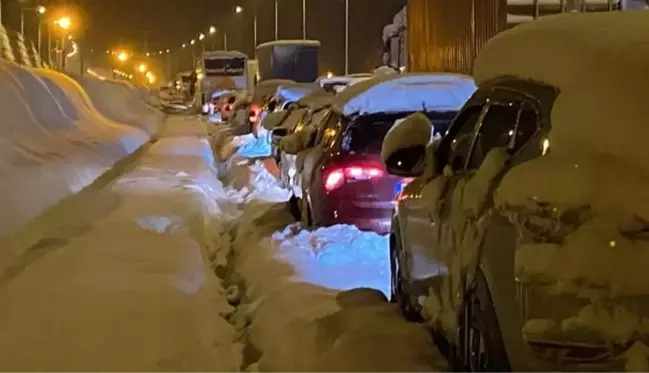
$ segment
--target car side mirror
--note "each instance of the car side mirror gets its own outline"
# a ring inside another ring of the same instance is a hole
[[[417,177],[423,175],[426,164],[427,146],[429,145],[433,129],[432,122],[423,114],[419,113],[415,113],[394,124],[388,132],[382,144],[381,157],[385,165],[388,172],[393,175],[405,177]]]

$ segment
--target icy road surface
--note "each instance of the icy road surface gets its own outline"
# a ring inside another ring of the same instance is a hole
[[[30,247],[20,261],[0,277],[0,370],[7,371],[355,371],[433,371],[447,368],[422,327],[405,322],[384,296],[390,287],[385,238],[344,225],[308,232],[292,222],[284,202],[288,196],[261,165],[236,158],[216,165],[204,124],[195,119],[171,117],[160,140],[144,151],[140,158],[111,181],[83,192],[78,199],[56,208],[46,221],[34,222],[30,241],[21,243]],[[223,137],[214,143],[227,144]]]

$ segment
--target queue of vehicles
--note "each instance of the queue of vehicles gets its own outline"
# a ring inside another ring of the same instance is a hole
[[[282,184],[293,190],[292,209],[304,226],[355,224],[360,228],[388,234],[392,282],[392,299],[410,321],[425,321],[433,330],[436,342],[457,371],[489,371],[624,370],[632,359],[642,367],[649,365],[649,278],[644,274],[649,256],[649,210],[641,200],[648,181],[644,93],[647,77],[644,71],[649,55],[636,45],[649,44],[645,31],[649,13],[565,14],[522,25],[491,40],[477,57],[473,78],[463,75],[428,73],[318,79],[316,83],[279,85],[273,98],[264,102],[260,136],[267,136],[280,167]],[[608,29],[611,37],[592,39],[592,29]],[[533,41],[536,47],[523,54],[516,52]]]

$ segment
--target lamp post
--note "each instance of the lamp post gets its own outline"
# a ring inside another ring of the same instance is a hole
[[[349,0],[345,0],[345,75],[349,75]]]
[[[306,28],[306,10],[307,2],[306,0],[302,0],[302,31],[303,39],[306,40],[307,33]]]
[[[20,31],[24,38],[25,34],[25,12],[30,11],[36,12],[38,16],[45,14],[47,8],[41,5],[39,5],[33,8],[22,8],[20,14]],[[38,35],[39,53],[40,51],[40,41],[41,27],[40,20],[39,18],[38,27]]]
[[[62,31],[59,49],[60,49],[59,58],[59,62],[60,70],[63,71],[65,67],[65,55],[64,57],[67,32],[70,28],[72,24],[70,17],[62,17],[55,21],[55,23]]]
[[[279,38],[279,31],[278,27],[279,15],[279,0],[275,0],[274,3],[274,19],[275,35],[274,33],[275,40],[278,40]]]
[[[215,37],[214,37],[217,31],[216,27],[214,26],[210,26],[209,31],[208,31],[210,36],[211,34],[212,38],[212,46],[211,50],[213,51],[216,50],[216,41]]]

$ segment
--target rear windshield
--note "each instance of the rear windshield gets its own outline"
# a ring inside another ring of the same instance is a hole
[[[354,119],[347,127],[341,141],[341,146],[343,151],[364,153],[380,153],[383,140],[389,130],[397,120],[407,117],[410,113],[401,113],[399,114],[383,114],[363,116]],[[426,114],[433,124],[434,128],[434,134],[441,136],[446,132],[451,122],[454,118],[457,112],[430,112]]]

